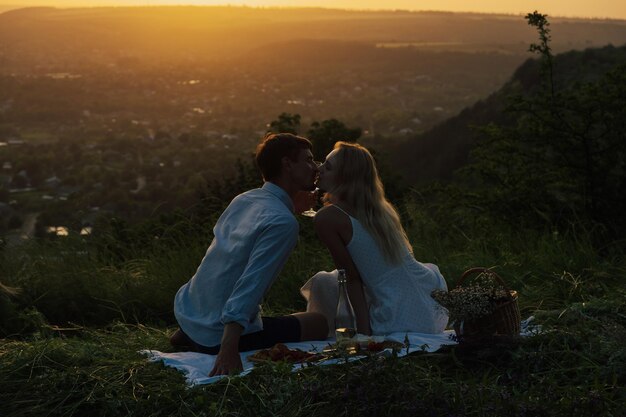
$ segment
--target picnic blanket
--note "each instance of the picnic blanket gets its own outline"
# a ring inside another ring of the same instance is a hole
[[[226,376],[208,376],[215,363],[216,355],[211,355],[193,352],[181,352],[169,353],[146,349],[138,352],[147,356],[150,361],[156,362],[161,361],[166,365],[184,372],[188,386],[213,383]],[[409,342],[408,349],[402,349],[397,356],[404,356],[409,353],[418,351],[433,352],[439,349],[444,345],[456,344],[453,331],[449,330],[443,333],[435,334],[409,333],[401,332],[388,335],[384,339],[404,343],[406,337]],[[319,352],[336,341],[333,337],[323,341],[312,341],[284,344],[291,349],[299,349],[304,351]],[[238,376],[247,375],[255,364],[246,359],[257,351],[241,352],[243,370]],[[330,359],[317,364],[326,365],[337,363],[340,359]],[[292,369],[297,370],[306,365],[297,364]],[[354,357],[350,359],[359,359],[359,357]]]
[[[149,361],[156,362],[161,361],[167,366],[175,368],[183,372],[189,386],[213,383],[226,376],[208,376],[214,365],[216,356],[192,352],[183,352],[169,353],[146,349],[138,352],[147,356]],[[435,352],[445,345],[452,345],[457,344],[454,330],[447,330],[438,334],[429,334],[400,332],[387,335],[384,339],[404,343],[407,337],[409,344],[408,349],[402,349],[397,356],[404,356],[415,351]],[[300,349],[304,351],[320,352],[330,344],[335,342],[334,337],[323,341],[313,341],[284,344],[291,349]],[[521,336],[531,336],[542,332],[541,326],[531,323],[535,317],[531,316],[521,322]],[[241,352],[243,370],[238,376],[247,375],[255,364],[246,358],[258,351]],[[339,359],[330,359],[316,364],[320,365],[327,365],[337,363]],[[306,365],[297,364],[293,368],[294,372]],[[357,356],[351,360],[362,358]]]

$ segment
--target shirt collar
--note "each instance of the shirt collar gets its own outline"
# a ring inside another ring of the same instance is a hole
[[[295,209],[292,200],[284,189],[277,185],[271,182],[265,182],[261,188],[269,192],[275,196],[284,203],[291,212],[294,212]]]

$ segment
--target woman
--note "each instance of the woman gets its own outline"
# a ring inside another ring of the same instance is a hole
[[[325,206],[315,215],[315,229],[320,239],[327,246],[337,269],[346,269],[348,293],[356,315],[358,333],[380,335],[400,332],[440,333],[445,329],[448,317],[430,296],[432,289],[447,289],[446,283],[437,266],[416,261],[397,212],[385,198],[384,189],[373,158],[367,149],[359,145],[338,141],[319,169],[318,187],[326,192],[324,198]],[[332,329],[336,302],[336,274],[320,273],[312,278],[301,290],[309,302],[309,310],[324,313]]]

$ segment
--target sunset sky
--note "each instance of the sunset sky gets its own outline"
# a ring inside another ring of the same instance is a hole
[[[488,13],[502,13],[515,14],[526,13],[535,9],[553,16],[584,17],[626,19],[626,0],[598,0],[594,1],[582,0],[477,0],[470,2],[466,0],[314,0],[0,0],[0,5],[4,10],[7,6],[20,7],[44,5],[62,7],[117,5],[130,5],[128,6],[182,4],[205,5],[221,5],[228,4],[233,5],[299,7],[308,6],[334,8],[365,9],[439,10],[444,11],[466,11]]]

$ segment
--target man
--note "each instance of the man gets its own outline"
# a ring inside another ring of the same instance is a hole
[[[257,148],[256,161],[265,181],[262,188],[251,190],[237,196],[222,214],[214,227],[214,238],[195,274],[188,283],[181,287],[175,297],[174,310],[180,329],[170,339],[175,347],[187,347],[200,352],[217,355],[216,363],[209,376],[233,373],[243,368],[238,352],[268,347],[280,342],[326,339],[327,331],[326,319],[320,313],[297,313],[289,316],[269,318],[260,316],[260,302],[276,278],[297,242],[299,227],[293,213],[304,210],[302,195],[311,195],[318,171],[311,151],[313,146],[307,139],[290,134],[269,134]]]

